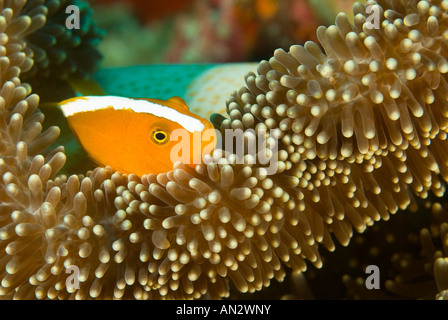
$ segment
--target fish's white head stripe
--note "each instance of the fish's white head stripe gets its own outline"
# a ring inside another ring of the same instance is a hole
[[[177,123],[190,132],[199,131],[203,131],[205,127],[201,121],[169,107],[158,104],[145,100],[139,100],[130,98],[115,96],[83,96],[65,103],[61,105],[62,112],[66,118],[77,113],[104,109],[111,107],[116,110],[120,110],[129,109],[135,112],[150,114]]]

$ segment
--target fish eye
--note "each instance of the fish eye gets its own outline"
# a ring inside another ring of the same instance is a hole
[[[157,143],[159,144],[163,144],[167,142],[168,142],[168,135],[165,131],[161,130],[155,130],[152,135],[153,140]]]

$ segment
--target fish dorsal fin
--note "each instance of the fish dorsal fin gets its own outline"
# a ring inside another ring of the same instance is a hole
[[[158,104],[169,107],[183,113],[184,113],[190,110],[189,109],[186,103],[181,97],[176,96],[172,97],[167,100],[156,99],[148,98],[138,98],[136,99],[141,99]]]
[[[183,98],[176,96],[174,96],[170,98],[169,97],[168,101],[178,104],[185,108],[187,110],[189,110],[188,106],[184,99],[181,99]]]

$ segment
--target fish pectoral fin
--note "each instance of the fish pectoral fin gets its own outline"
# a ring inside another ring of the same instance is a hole
[[[174,96],[168,99],[168,101],[170,101],[179,105],[183,107],[187,110],[189,110],[188,106],[184,99],[181,99],[183,98],[176,96]]]
[[[100,96],[105,95],[105,91],[104,90],[95,80],[90,78],[72,77],[67,80],[69,83],[72,89],[82,96]]]

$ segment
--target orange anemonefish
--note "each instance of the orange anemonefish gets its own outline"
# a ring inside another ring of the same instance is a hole
[[[184,100],[178,97],[173,97],[168,100],[146,99],[136,99],[114,96],[82,96],[62,101],[59,105],[73,133],[85,150],[98,164],[107,166],[126,174],[135,174],[139,176],[146,174],[167,172],[173,169],[173,164],[180,159],[183,163],[193,166],[200,162],[202,155],[212,152],[216,144],[215,132],[212,124],[199,116],[190,112]]]

